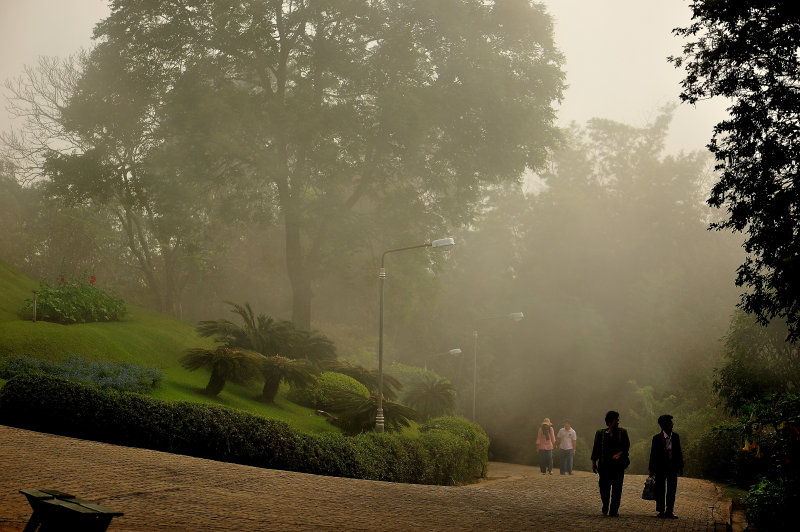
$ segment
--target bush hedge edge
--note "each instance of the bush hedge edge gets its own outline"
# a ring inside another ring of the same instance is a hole
[[[408,483],[450,485],[469,483],[485,476],[488,457],[488,438],[483,429],[460,418],[444,418],[430,421],[420,428],[420,435],[366,433],[351,437],[333,433],[307,434],[294,430],[285,422],[268,419],[224,407],[187,402],[169,402],[134,393],[98,389],[49,375],[26,374],[13,377],[0,390],[0,424],[36,431],[259,467],[333,476]]]

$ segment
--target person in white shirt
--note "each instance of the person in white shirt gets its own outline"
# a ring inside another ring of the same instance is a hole
[[[576,448],[577,438],[575,430],[572,429],[570,420],[566,419],[562,428],[558,432],[556,438],[559,442],[560,462],[560,475],[568,474],[572,476],[574,461],[574,456]]]

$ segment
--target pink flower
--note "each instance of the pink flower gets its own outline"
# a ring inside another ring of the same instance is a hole
[[[62,276],[60,279],[60,283],[62,284],[65,283],[65,278]]]
[[[96,280],[96,276],[94,275],[93,274],[90,278],[90,284],[95,284]]]

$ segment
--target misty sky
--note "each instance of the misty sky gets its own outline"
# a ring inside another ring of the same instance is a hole
[[[656,116],[659,107],[670,102],[677,102],[682,73],[667,63],[665,57],[680,52],[681,40],[671,35],[671,29],[689,23],[689,10],[686,0],[544,0],[555,20],[555,36],[557,44],[566,57],[567,81],[570,85],[559,113],[561,123],[565,125],[574,120],[583,123],[591,117],[607,118],[641,127]],[[66,56],[91,45],[92,26],[109,13],[106,0],[0,0],[0,81],[19,76],[25,64],[34,64],[39,55]],[[702,149],[710,138],[712,126],[724,117],[724,102],[711,101],[693,107],[683,104],[676,113],[667,148],[671,151]],[[7,130],[12,123],[3,105],[0,115],[0,129]]]

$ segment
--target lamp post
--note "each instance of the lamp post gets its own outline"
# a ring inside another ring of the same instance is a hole
[[[493,316],[489,316],[475,320],[473,329],[474,349],[473,387],[472,410],[472,422],[476,423],[476,403],[477,381],[477,364],[478,342],[478,334],[477,323],[480,321],[502,318],[510,319],[514,321],[519,321],[524,318],[524,314],[521,312],[515,312],[507,314]]]
[[[459,348],[455,348],[444,352],[432,355],[426,356],[424,368],[427,372],[427,365],[429,358],[438,356],[449,355],[454,356],[462,353],[462,350]]]
[[[454,238],[443,238],[422,244],[391,249],[384,251],[381,258],[381,265],[379,273],[380,283],[379,327],[378,368],[379,378],[378,389],[378,404],[375,427],[377,432],[384,432],[384,418],[382,405],[383,387],[383,325],[384,303],[384,283],[386,276],[386,272],[384,267],[386,255],[390,253],[426,247],[449,247],[455,245]]]

